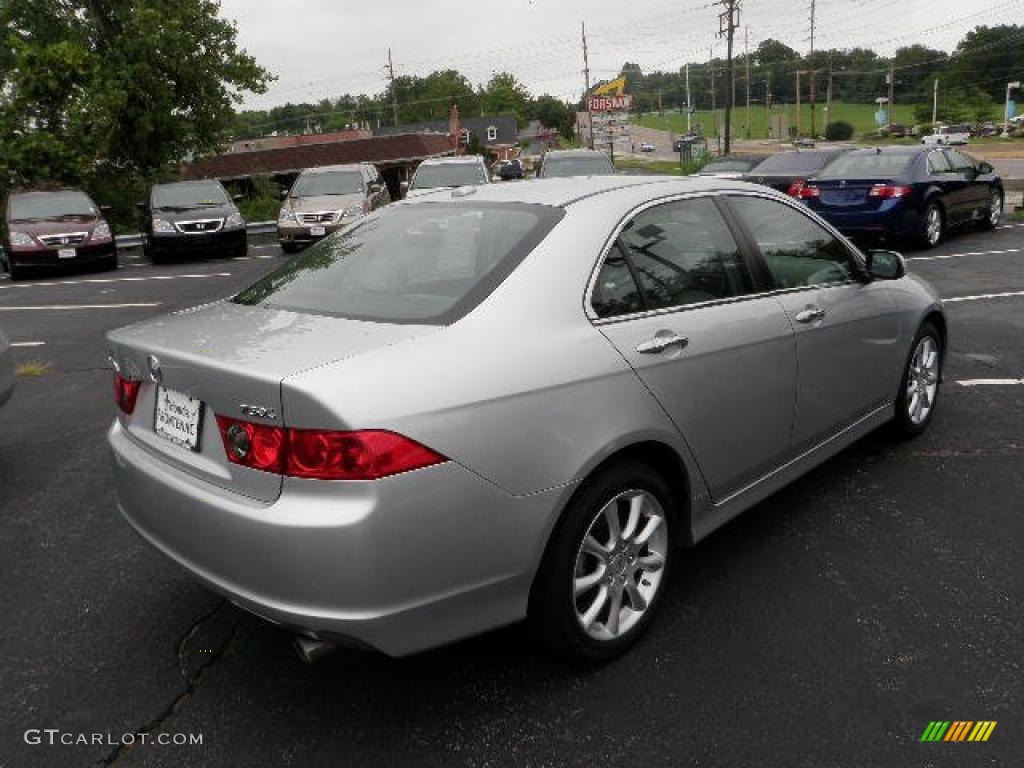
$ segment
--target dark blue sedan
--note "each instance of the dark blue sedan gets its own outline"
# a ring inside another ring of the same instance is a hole
[[[937,245],[950,227],[973,223],[985,228],[994,228],[1001,218],[1004,196],[1002,182],[989,163],[978,161],[959,150],[951,148],[887,147],[851,151],[838,158],[812,179],[791,188],[790,192],[846,235],[868,239],[889,237],[909,241],[927,249]]]

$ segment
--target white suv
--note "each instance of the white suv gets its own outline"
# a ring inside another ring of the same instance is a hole
[[[472,186],[490,183],[490,175],[483,157],[472,154],[472,156],[429,158],[420,164],[408,186],[403,182],[402,186],[407,198],[431,193],[441,189],[448,189],[461,186]]]

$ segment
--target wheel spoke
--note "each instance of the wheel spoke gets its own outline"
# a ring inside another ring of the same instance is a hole
[[[607,586],[602,585],[599,591],[588,609],[580,618],[580,622],[584,629],[589,629],[608,601],[609,594],[609,590]]]
[[[607,562],[610,550],[595,539],[592,535],[588,535],[583,542],[583,551],[595,556],[603,563]]]
[[[644,504],[644,498],[642,494],[636,494],[630,501],[629,513],[626,525],[622,531],[622,538],[627,541],[633,536],[636,530]]]
[[[919,402],[919,395],[918,391],[915,386],[908,408],[908,411],[912,418],[916,418],[917,407]]]
[[[660,570],[664,565],[664,560],[663,556],[657,553],[652,553],[640,558],[638,562],[643,570],[650,573]]]
[[[612,587],[611,596],[611,602],[608,619],[606,625],[608,632],[614,636],[619,634],[620,615],[622,606],[622,600],[623,590],[622,586]]]
[[[643,530],[635,537],[635,542],[638,544],[645,544],[663,522],[663,517],[652,515],[649,519]]]
[[[616,500],[605,507],[603,513],[609,532],[609,537],[608,544],[610,548],[619,542],[622,538],[618,507],[618,501]]]
[[[638,612],[645,611],[648,605],[647,602],[640,592],[635,582],[630,578],[625,585],[625,590],[629,600],[631,609]]]
[[[594,572],[583,576],[576,577],[574,581],[574,595],[577,597],[586,592],[601,581],[607,570],[606,565],[602,563]]]
[[[931,399],[928,393],[927,388],[923,388],[921,393],[922,409],[930,408],[931,404]]]

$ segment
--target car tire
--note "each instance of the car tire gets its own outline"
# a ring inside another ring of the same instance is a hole
[[[299,247],[293,243],[289,242],[281,242],[280,245],[282,252],[286,254],[294,254],[299,251]]]
[[[911,438],[921,434],[927,429],[934,415],[938,402],[944,356],[942,338],[937,329],[932,323],[926,322],[919,330],[913,341],[901,379],[900,388],[896,401],[894,425],[901,436]]]
[[[1004,202],[1003,193],[997,189],[993,189],[990,194],[989,205],[983,217],[979,222],[979,227],[984,230],[991,230],[997,227],[1001,219]]]
[[[543,646],[551,653],[583,663],[601,663],[625,652],[643,633],[651,621],[666,590],[672,564],[676,516],[673,496],[663,478],[647,465],[631,461],[613,465],[587,482],[572,498],[550,541],[531,593],[530,618]]]
[[[937,202],[932,201],[927,203],[920,218],[917,244],[921,247],[926,249],[936,247],[944,239],[946,227],[946,220],[944,208]]]
[[[99,271],[113,271],[118,269],[119,265],[118,257],[116,254],[101,261],[99,267]]]
[[[25,268],[16,264],[12,261],[10,256],[7,256],[7,268],[11,281],[18,281],[26,278],[27,274]]]

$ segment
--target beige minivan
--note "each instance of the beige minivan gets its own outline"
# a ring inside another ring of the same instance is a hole
[[[391,201],[390,194],[377,169],[368,163],[346,165],[328,166],[307,169],[298,176],[290,189],[285,193],[277,224],[279,240],[283,251],[292,254]]]

